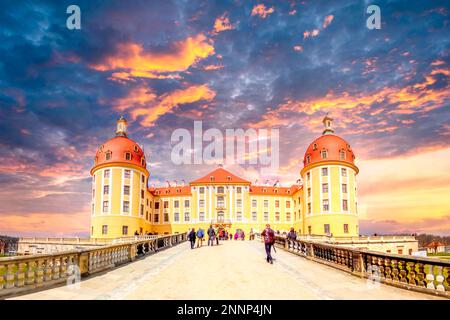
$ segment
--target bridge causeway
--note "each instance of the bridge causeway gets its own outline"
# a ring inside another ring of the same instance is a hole
[[[279,248],[273,255],[275,259],[273,266],[265,262],[264,246],[259,241],[222,241],[219,246],[212,247],[204,246],[198,249],[191,250],[187,242],[106,271],[83,279],[78,288],[66,286],[62,286],[16,297],[13,299],[217,299],[221,300],[238,299],[441,299],[434,296],[381,284],[373,285],[367,280],[319,263],[298,256]]]

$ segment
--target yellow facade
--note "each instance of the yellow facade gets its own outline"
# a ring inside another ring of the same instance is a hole
[[[233,233],[240,229],[248,236],[250,230],[261,231],[268,222],[275,231],[286,232],[292,227],[301,234],[344,236],[359,236],[358,225],[356,177],[359,168],[349,162],[325,159],[318,162],[306,164],[300,173],[303,183],[289,188],[262,186],[252,186],[250,182],[237,177],[239,182],[218,181],[211,176],[211,181],[193,182],[187,187],[177,186],[166,188],[148,189],[149,172],[143,167],[123,161],[95,165],[91,172],[93,177],[92,192],[91,238],[115,238],[149,233],[156,234],[182,233],[192,228],[202,228],[206,230],[211,224]],[[219,173],[233,175],[223,168]]]

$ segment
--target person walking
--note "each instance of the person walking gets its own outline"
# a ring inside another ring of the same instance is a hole
[[[287,239],[291,241],[293,241],[297,239],[297,234],[292,226],[290,229],[290,231],[287,235]]]
[[[239,238],[239,234],[237,230],[234,236],[234,240],[237,240]]]
[[[266,227],[261,234],[262,237],[264,241],[266,254],[266,261],[271,264],[273,264],[273,260],[271,254],[271,248],[274,244],[275,240],[275,235],[274,230],[270,229],[270,224],[266,224]]]
[[[244,241],[245,239],[245,235],[244,231],[241,231],[241,240]]]
[[[191,245],[191,249],[194,249],[196,238],[196,233],[194,228],[192,228],[192,229],[188,235],[188,239],[189,239]]]
[[[208,247],[211,243],[211,246],[213,246],[214,242],[215,231],[214,230],[211,224],[208,230],[207,229],[208,239]]]
[[[199,228],[196,235],[197,235],[197,248],[200,247],[202,247],[204,235],[204,232],[202,228]]]
[[[215,236],[216,245],[219,245],[219,238],[220,232],[219,234],[219,230],[218,227],[215,231],[215,235],[214,238]]]
[[[229,240],[232,240],[233,236],[232,231],[230,231],[229,234]]]

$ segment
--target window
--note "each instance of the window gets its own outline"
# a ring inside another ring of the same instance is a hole
[[[124,173],[124,178],[126,179],[130,179],[131,171],[129,170],[125,170]]]
[[[242,221],[242,213],[243,212],[239,211],[237,212],[236,213],[236,217],[238,221]]]
[[[108,212],[109,210],[109,202],[107,201],[103,201],[103,212]]]
[[[275,207],[279,208],[279,200],[275,200]]]
[[[252,199],[252,207],[257,207],[257,200],[256,199]]]
[[[275,221],[278,222],[280,221],[280,212],[275,212]]]
[[[403,249],[398,249],[398,254],[403,254]]]
[[[311,203],[308,203],[308,213],[311,214]]]
[[[123,192],[124,190],[124,195],[130,195],[130,186],[126,185],[125,184],[124,188]]]
[[[309,188],[307,189],[308,195],[308,197],[311,197],[311,188]]]
[[[134,145],[134,150],[135,152],[139,152],[139,147],[136,145]]]
[[[240,194],[241,192],[242,194],[242,187],[237,187],[236,190],[236,192]]]
[[[144,183],[145,183],[145,177],[143,174],[141,177],[141,182]]]
[[[330,225],[328,224],[324,224],[324,233],[326,234],[330,234]]]
[[[174,214],[174,222],[179,222],[180,216],[179,218],[179,213],[177,212],[175,213]]]
[[[343,209],[344,211],[348,211],[348,202],[345,198],[343,201]]]
[[[184,220],[185,222],[189,222],[190,220],[190,216],[189,212],[185,212],[184,215]]]
[[[217,190],[218,193],[224,193],[224,187],[218,187]]]
[[[323,211],[329,211],[329,201],[328,199],[324,199],[323,202]]]
[[[227,176],[227,181],[231,181],[231,177],[229,176]]]
[[[155,223],[159,223],[159,214],[155,214],[154,217],[154,221]]]
[[[199,215],[199,219],[200,221],[204,221],[205,217],[205,213],[204,212],[200,212]]]
[[[268,212],[264,212],[264,221],[267,222],[269,221],[269,213]]]
[[[109,185],[105,185],[103,190],[103,194],[105,195],[109,195]]]
[[[290,208],[290,206],[291,202],[290,201],[286,201],[286,208]]]
[[[149,220],[149,215],[147,210],[146,212],[145,219],[148,220]]]
[[[311,235],[312,234],[312,230],[311,226],[308,226],[308,234]]]
[[[94,227],[91,227],[91,235],[95,234],[94,233]]]
[[[141,197],[143,200],[145,196],[144,195],[144,191],[145,190],[141,189]]]
[[[217,206],[220,207],[224,207],[225,205],[224,197],[222,196],[218,196],[217,199]]]
[[[340,150],[340,160],[345,160],[346,158],[346,154],[344,150]]]
[[[306,157],[306,164],[310,164],[311,162],[311,157],[312,156],[308,155]]]
[[[168,209],[169,207],[169,202],[168,201],[164,201],[163,203],[163,207],[164,209]]]
[[[253,211],[252,214],[252,221],[257,221],[257,212]]]
[[[140,205],[140,216],[142,217],[144,214],[144,205]]]
[[[184,202],[184,206],[185,208],[189,208],[190,206],[190,201],[189,200],[185,200]]]
[[[109,178],[110,176],[110,170],[108,169],[106,170],[104,170],[104,178]]]
[[[155,209],[158,210],[160,206],[160,203],[159,202],[155,202]]]
[[[328,158],[327,157],[327,150],[322,150],[321,153],[321,157],[324,159]]]
[[[199,202],[199,207],[202,207],[202,209],[205,205],[205,201],[202,199],[200,199]]]
[[[107,152],[105,156],[106,161],[107,160],[110,160],[112,155],[112,153],[111,152]]]
[[[108,226],[106,225],[102,225],[102,235],[106,235],[108,231]]]
[[[345,168],[341,168],[341,175],[344,177],[348,176],[347,175],[347,169]]]
[[[348,224],[344,224],[344,233],[349,233],[349,228]]]
[[[328,168],[322,168],[322,172],[321,170],[322,173],[322,176],[328,176]]]
[[[322,192],[324,193],[328,193],[328,183],[323,183],[322,186]]]
[[[175,200],[174,203],[174,208],[179,208],[179,200]]]
[[[242,200],[241,199],[237,199],[236,202],[236,206],[239,208],[243,207],[242,206]]]
[[[205,192],[205,191],[204,187],[200,187],[199,189],[199,193],[202,194],[206,193]]]
[[[290,222],[291,220],[291,213],[290,212],[286,212],[286,221]]]
[[[128,235],[128,226],[122,226],[122,235]]]
[[[125,152],[125,159],[128,161],[132,160],[131,159],[131,153],[127,152],[126,154]]]
[[[164,213],[164,222],[167,223],[169,222],[169,214],[168,213]]]
[[[317,150],[318,147],[316,143],[314,143],[313,146],[313,151]]]
[[[409,249],[408,252],[409,255],[412,255],[412,249]]]
[[[268,200],[264,200],[264,207],[267,208],[268,206]]]
[[[123,212],[129,212],[129,201],[123,201]]]
[[[309,171],[307,174],[307,181],[310,181],[311,179],[311,175]]]
[[[342,184],[342,191],[343,193],[347,193],[347,184]]]
[[[150,212],[149,217],[149,221],[152,221],[152,214]]]
[[[210,176],[210,181],[214,181],[215,179],[215,177],[214,176]]]
[[[143,156],[141,159],[141,165],[144,166],[145,166],[145,159]]]

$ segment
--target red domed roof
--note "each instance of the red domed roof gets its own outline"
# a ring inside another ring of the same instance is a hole
[[[304,166],[322,161],[331,161],[329,160],[341,161],[349,163],[354,164],[355,157],[353,152],[349,144],[343,139],[335,135],[331,134],[324,134],[312,142],[307,149],[304,156]],[[325,158],[321,155],[322,151],[326,151],[326,156]]]
[[[116,136],[106,142],[98,148],[96,153],[95,160],[95,166],[96,166],[108,163],[114,163],[118,162],[132,164],[146,169],[146,164],[145,155],[142,149],[136,142],[129,138],[124,136]]]

